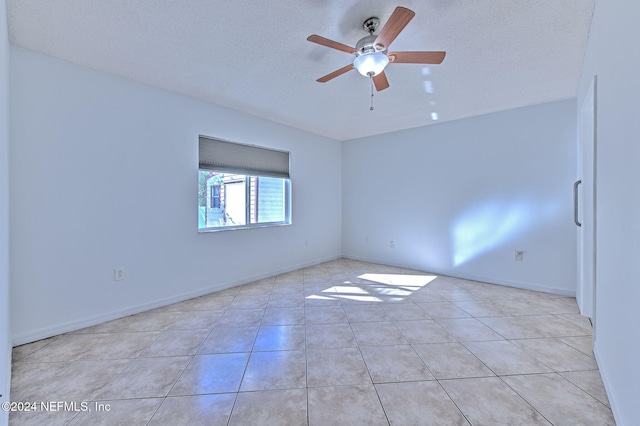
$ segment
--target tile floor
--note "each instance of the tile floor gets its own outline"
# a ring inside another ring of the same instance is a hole
[[[12,401],[75,401],[69,410],[10,413],[10,425],[117,425],[388,425],[490,425],[505,424],[604,425],[615,424],[591,348],[590,322],[578,314],[575,299],[350,260],[340,259],[14,348],[13,359]]]

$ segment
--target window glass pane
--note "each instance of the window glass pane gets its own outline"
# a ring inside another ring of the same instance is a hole
[[[258,192],[258,206],[257,217],[258,223],[269,222],[280,222],[285,220],[285,181],[282,179],[274,178],[260,177],[257,184]]]
[[[223,191],[224,197],[223,210],[225,217],[225,225],[231,226],[246,225],[246,184],[245,178],[243,175],[241,180],[230,180],[223,183]]]
[[[288,208],[289,186],[288,179],[258,176],[251,176],[200,169],[199,174],[199,229],[233,228],[264,224],[285,224],[290,223]]]

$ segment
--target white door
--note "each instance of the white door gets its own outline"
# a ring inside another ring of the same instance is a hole
[[[590,318],[595,322],[595,269],[596,213],[595,209],[596,195],[596,185],[595,181],[596,171],[596,77],[594,76],[580,109],[579,115],[578,154],[578,180],[574,186],[574,214],[577,227],[578,255],[578,284],[576,294],[577,300],[581,314]]]

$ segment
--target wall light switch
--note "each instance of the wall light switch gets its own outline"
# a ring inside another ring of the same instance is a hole
[[[515,251],[515,260],[518,261],[522,261],[523,259],[523,251]]]

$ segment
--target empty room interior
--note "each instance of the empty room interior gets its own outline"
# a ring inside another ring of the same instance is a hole
[[[634,0],[488,1],[356,1],[296,2],[0,0],[0,425],[115,424],[310,424],[453,424],[636,425],[640,423],[640,288],[634,266],[640,256],[640,157],[639,80],[640,3]]]

